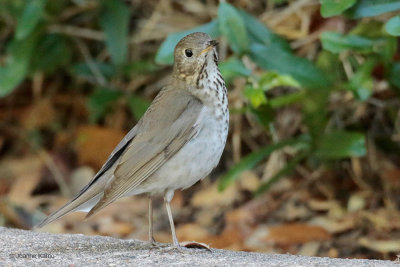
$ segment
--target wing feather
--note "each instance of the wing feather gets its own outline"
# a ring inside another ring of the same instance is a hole
[[[175,107],[178,111],[175,118],[167,117],[172,123],[162,129],[138,133],[125,150],[117,164],[114,174],[115,177],[107,187],[102,198],[92,210],[88,213],[87,218],[102,208],[133,190],[148,178],[172,157],[190,140],[196,135],[199,129],[196,124],[203,105],[200,101],[192,97],[185,97],[179,101],[181,108]]]

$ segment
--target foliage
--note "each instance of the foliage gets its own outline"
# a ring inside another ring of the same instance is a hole
[[[14,27],[9,23],[16,23],[15,31],[11,39],[5,45],[5,59],[0,67],[0,97],[5,97],[11,93],[26,79],[32,78],[39,74],[51,74],[58,70],[67,68],[73,78],[79,77],[95,84],[95,89],[87,101],[88,108],[91,113],[90,117],[93,122],[100,120],[108,109],[110,103],[114,102],[120,98],[128,99],[126,105],[136,117],[143,113],[148,106],[148,101],[138,104],[133,99],[138,99],[133,94],[116,89],[113,81],[138,73],[138,68],[134,66],[140,64],[139,72],[148,69],[148,73],[155,68],[147,69],[148,62],[128,62],[129,23],[131,15],[129,9],[122,0],[101,0],[96,11],[100,14],[99,19],[93,19],[93,23],[103,31],[105,46],[111,58],[111,62],[98,61],[91,59],[86,47],[67,33],[69,29],[61,27],[62,19],[57,16],[69,3],[65,0],[58,1],[36,0],[24,1],[2,0],[0,4],[0,19],[7,27]],[[83,54],[85,61],[80,61],[79,57],[73,56],[73,54]],[[82,2],[83,10],[87,3]],[[81,29],[77,28],[72,30],[78,31]]]
[[[346,32],[325,30],[320,34],[321,48],[312,60],[300,55],[291,48],[290,42],[270,29],[260,21],[245,11],[224,1],[218,7],[217,17],[207,23],[186,31],[170,34],[151,58],[140,61],[132,61],[129,54],[131,12],[123,0],[99,0],[94,9],[80,11],[89,15],[82,17],[78,14],[74,19],[78,25],[84,21],[99,31],[93,38],[102,41],[88,49],[82,42],[68,34],[76,28],[60,27],[64,19],[56,15],[68,6],[68,1],[25,0],[0,0],[0,25],[12,32],[1,47],[2,59],[0,67],[0,97],[7,97],[26,81],[43,74],[52,74],[58,71],[66,72],[77,84],[80,79],[95,87],[88,93],[87,102],[91,122],[98,122],[118,103],[122,102],[137,120],[149,106],[149,101],[138,94],[119,88],[119,83],[136,75],[147,75],[161,68],[153,64],[153,56],[157,64],[164,65],[173,63],[173,48],[183,36],[196,31],[206,32],[214,38],[222,38],[228,43],[231,53],[219,66],[227,83],[232,84],[238,76],[247,79],[241,95],[247,100],[244,109],[231,111],[245,113],[255,120],[269,140],[259,150],[251,152],[231,168],[221,180],[220,188],[224,189],[236,179],[243,170],[253,168],[271,154],[288,146],[294,149],[285,166],[260,188],[259,193],[267,189],[273,183],[294,170],[300,162],[314,167],[354,157],[366,156],[366,127],[355,121],[344,124],[334,124],[334,112],[329,107],[330,100],[337,94],[348,94],[359,103],[367,103],[373,96],[377,79],[387,81],[393,89],[400,93],[400,63],[395,59],[399,49],[400,17],[392,14],[400,9],[400,0],[340,0],[334,1],[320,0],[322,17],[342,16],[354,22],[354,26]],[[283,108],[297,108],[302,117],[302,129],[291,136],[280,137],[275,129],[277,115]],[[291,89],[281,95],[271,95],[276,87]],[[391,115],[391,120],[395,125],[396,116]],[[274,1],[284,5],[289,1]],[[105,48],[108,56],[100,54]],[[94,52],[98,55],[93,58],[90,54]],[[385,15],[379,19],[375,17],[380,15]]]
[[[332,127],[328,125],[329,117],[326,107],[329,98],[338,90],[348,90],[360,101],[367,101],[372,95],[374,83],[373,70],[382,63],[385,67],[386,79],[393,79],[396,86],[397,77],[392,68],[398,68],[398,63],[392,62],[397,46],[397,41],[392,35],[398,35],[399,17],[394,17],[387,22],[385,27],[372,32],[367,25],[361,22],[347,34],[326,31],[321,34],[322,49],[316,64],[304,58],[296,56],[285,39],[275,34],[249,14],[227,3],[219,5],[218,18],[211,23],[196,28],[205,30],[214,37],[221,36],[226,39],[234,54],[231,58],[221,64],[223,75],[228,81],[232,81],[232,73],[226,73],[225,68],[234,62],[235,68],[241,70],[236,74],[250,77],[243,93],[249,103],[248,110],[266,130],[273,128],[275,114],[282,106],[298,105],[302,106],[304,121],[309,133],[290,139],[278,141],[248,155],[230,169],[220,181],[220,190],[224,189],[236,179],[243,170],[254,168],[258,162],[288,144],[293,146],[298,141],[306,144],[299,147],[294,158],[266,184],[262,185],[258,192],[265,190],[280,178],[292,171],[299,162],[307,159],[320,162],[343,159],[351,157],[361,157],[366,155],[365,131],[356,125],[349,125],[345,127]],[[327,1],[321,0],[321,15],[326,17],[344,14],[354,18],[374,16],[400,8],[400,1],[359,1],[353,0]],[[346,52],[355,74],[350,77],[345,77],[330,69],[339,67],[333,65]],[[259,67],[268,71],[266,75],[247,74],[244,65],[239,62],[246,55],[251,58]],[[172,44],[189,31],[171,35],[158,52],[166,58],[172,58]],[[298,87],[297,91],[273,98],[267,98],[267,92],[277,86],[287,86]],[[365,64],[360,64],[351,59],[362,56]],[[160,59],[156,57],[159,63],[169,63]],[[275,82],[270,81],[273,75]]]

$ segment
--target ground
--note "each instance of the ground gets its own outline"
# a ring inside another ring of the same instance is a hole
[[[1,266],[20,266],[24,265],[57,266],[65,265],[74,266],[140,266],[157,265],[168,266],[172,265],[179,266],[287,266],[398,266],[397,262],[374,260],[337,259],[322,257],[310,257],[285,254],[271,254],[242,252],[214,249],[210,251],[202,249],[186,249],[182,252],[171,250],[167,247],[148,249],[145,242],[136,240],[126,240],[97,236],[87,236],[79,234],[53,234],[0,227],[0,245],[2,249],[0,256]]]

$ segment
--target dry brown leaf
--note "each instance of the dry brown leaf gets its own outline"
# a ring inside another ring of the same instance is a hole
[[[338,249],[334,248],[330,248],[327,253],[327,256],[332,258],[336,258],[339,257],[339,253]]]
[[[400,169],[398,168],[390,168],[382,171],[381,176],[384,180],[385,182],[389,183],[391,187],[393,187],[400,188]]]
[[[368,211],[363,211],[361,212],[361,216],[371,222],[376,230],[379,231],[387,232],[394,229],[400,229],[400,212],[397,210],[382,208],[372,212]]]
[[[259,223],[259,220],[264,218],[268,215],[270,205],[274,206],[274,204],[270,197],[266,195],[267,196],[257,198],[250,201],[246,204],[236,209],[226,212],[225,217],[225,225],[227,229],[233,228],[240,232],[241,235],[246,237],[250,235],[254,231],[254,227]]]
[[[54,115],[56,114],[51,98],[44,98],[36,102],[31,106],[25,109],[21,114],[21,120],[22,126],[26,129],[30,129],[42,127],[47,126],[54,120]]]
[[[321,243],[319,242],[308,242],[301,246],[301,247],[297,254],[296,252],[297,255],[310,256],[316,256],[320,247],[321,247]]]
[[[269,233],[268,226],[264,225],[258,225],[252,233],[252,234],[247,237],[245,241],[245,246],[251,250],[252,251],[268,251],[273,247],[272,244],[265,242],[265,238],[268,234]]]
[[[196,222],[202,226],[206,227],[210,227],[211,226],[215,223],[215,219],[220,217],[222,213],[221,209],[219,209],[215,208],[215,209],[210,208],[207,208],[203,209],[198,209],[194,215],[195,217]]]
[[[230,228],[226,228],[220,235],[216,236],[210,235],[206,229],[197,224],[192,223],[190,224],[186,224],[178,227],[177,231],[177,235],[179,240],[194,240],[197,242],[201,242],[207,244],[214,248],[219,248],[232,249],[239,250],[243,248],[242,244],[245,238],[241,233],[232,227]]]
[[[226,228],[222,233],[222,234],[216,237],[210,237],[210,238],[209,242],[205,242],[205,243],[209,243],[212,247],[218,248],[222,248],[234,250],[239,250],[243,247],[243,243],[245,239],[245,235],[244,237],[237,229],[233,228]]]
[[[219,184],[215,183],[210,186],[203,189],[195,193],[191,200],[191,204],[195,207],[202,207],[204,208],[209,207],[228,206],[232,204],[240,195],[238,192],[238,185],[234,184],[230,186],[222,192],[218,192],[218,185]]]
[[[124,237],[128,235],[133,231],[134,231],[134,228],[132,224],[127,222],[117,221],[113,220],[112,217],[103,217],[97,222],[98,224],[98,230],[99,234],[104,235],[118,237]]]
[[[269,227],[269,234],[265,237],[265,241],[272,242],[279,245],[286,245],[301,244],[313,241],[325,241],[331,239],[330,233],[325,229],[319,226],[315,226],[304,224],[297,223],[295,224],[289,224],[271,227]]]
[[[204,243],[193,241],[183,241],[185,242],[181,242],[180,245],[187,248],[198,249],[205,249],[209,251],[211,251],[210,246]]]
[[[240,187],[245,190],[252,192],[256,191],[260,186],[260,178],[252,171],[244,171],[240,176],[239,183]]]
[[[362,192],[358,193],[353,193],[348,200],[347,209],[350,212],[354,212],[365,209],[366,204],[366,198],[368,197],[368,193],[366,194]]]
[[[272,152],[270,156],[268,158],[264,168],[262,180],[264,183],[267,182],[278,172],[285,166],[286,162],[285,154],[281,150],[277,150],[277,151]],[[286,179],[280,179],[279,182],[284,180],[288,180]]]
[[[340,206],[338,202],[333,200],[323,200],[315,199],[311,199],[307,202],[310,208],[315,211],[330,211],[328,210],[338,207],[336,206]]]
[[[21,177],[29,174],[33,172],[39,172],[43,166],[43,162],[39,156],[30,155],[32,156],[22,157],[24,158],[3,159],[0,163],[0,178],[5,179],[13,180],[17,177]]]
[[[226,225],[246,225],[255,223],[255,218],[251,211],[247,209],[243,208],[239,208],[226,213],[225,216]]]
[[[325,229],[332,234],[342,233],[355,228],[356,226],[356,221],[354,216],[351,215],[343,217],[341,220],[335,220],[337,219],[330,218],[327,216],[317,216],[311,219],[310,222],[311,224],[319,226]]]
[[[17,228],[25,229],[29,228],[28,227],[23,220],[22,221],[20,217],[17,213],[15,208],[4,201],[0,201],[0,213],[2,216],[2,217],[7,219],[8,221],[13,223]]]
[[[8,200],[12,203],[16,205],[21,205],[26,209],[32,211],[37,207],[37,201],[34,200],[31,195],[33,191],[37,186],[41,178],[40,173],[36,172],[32,172],[30,175],[28,174],[24,176],[18,177],[12,186],[10,191],[8,195]]]
[[[43,166],[43,162],[39,157],[35,156],[28,156],[30,157],[3,160],[0,165],[0,177],[6,182],[4,183],[9,185],[8,200],[11,204],[20,205],[31,211],[36,208],[37,202],[32,198],[31,194],[38,184],[40,180],[41,176],[41,171]]]
[[[101,167],[111,152],[115,147],[122,139],[124,137],[125,133],[119,130],[107,128],[96,126],[81,126],[77,131],[77,142],[76,140],[77,149],[78,161],[80,165],[87,164],[91,165],[97,169]]]
[[[310,217],[311,213],[310,209],[297,197],[295,196],[296,197],[291,197],[289,200],[284,203],[283,207],[282,207],[278,210],[277,215],[281,218],[286,221],[292,221],[300,219],[304,219]]]
[[[179,226],[176,231],[178,239],[181,240],[194,240],[203,242],[209,238],[209,234],[207,230],[199,225],[194,223],[186,223],[188,224],[179,225]]]
[[[370,239],[365,237],[361,237],[358,241],[360,245],[369,249],[383,253],[398,252],[400,251],[400,240],[380,240]]]
[[[157,242],[166,243],[171,243],[172,241],[171,233],[169,232],[156,231],[155,233],[154,231],[154,237]],[[144,238],[141,239],[145,240]],[[144,237],[147,238],[147,237],[148,236]]]

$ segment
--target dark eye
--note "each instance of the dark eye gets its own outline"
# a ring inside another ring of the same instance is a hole
[[[193,53],[192,50],[188,49],[185,50],[185,55],[188,57],[192,57]]]

